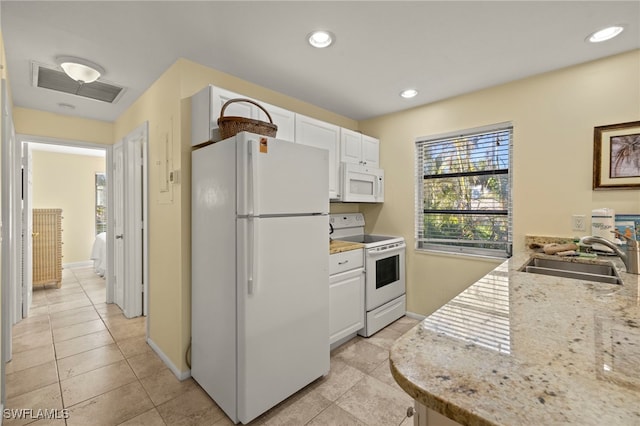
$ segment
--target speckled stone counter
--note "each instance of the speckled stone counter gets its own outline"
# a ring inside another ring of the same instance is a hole
[[[565,424],[588,425],[640,425],[640,315],[639,276],[624,273],[624,267],[618,258],[609,258],[618,268],[624,285],[605,284],[527,273],[518,271],[532,254],[523,252],[506,261],[397,340],[391,349],[390,360],[392,374],[401,387],[418,402],[462,424],[471,425],[544,425]]]
[[[363,248],[364,244],[353,242],[344,241],[338,240],[330,240],[330,254],[340,253],[343,252]]]

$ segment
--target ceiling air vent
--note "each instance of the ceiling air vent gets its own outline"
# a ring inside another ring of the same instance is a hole
[[[32,81],[34,86],[66,93],[92,99],[110,103],[115,103],[124,92],[124,88],[115,85],[104,81],[97,81],[90,83],[80,83],[74,80],[63,72],[52,67],[34,62],[32,63],[33,75]]]

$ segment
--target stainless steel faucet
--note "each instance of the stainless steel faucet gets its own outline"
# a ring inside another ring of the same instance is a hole
[[[623,262],[627,273],[636,274],[640,274],[639,270],[640,264],[640,250],[639,241],[630,239],[621,234],[617,234],[618,237],[626,238],[627,244],[627,253],[623,252],[617,245],[602,237],[596,236],[585,236],[580,239],[580,243],[588,245],[596,243],[604,245],[612,249]]]

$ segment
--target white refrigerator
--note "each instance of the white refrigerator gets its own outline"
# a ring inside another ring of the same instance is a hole
[[[247,423],[329,371],[328,265],[329,261],[328,212],[328,151],[243,132],[234,137],[195,150],[192,154],[192,316],[191,375],[234,422]]]

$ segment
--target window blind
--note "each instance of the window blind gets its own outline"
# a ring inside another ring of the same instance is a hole
[[[419,139],[416,143],[416,194],[416,225],[418,248],[505,257],[511,255],[511,172],[512,126],[509,124],[463,132],[463,133],[432,138]]]

